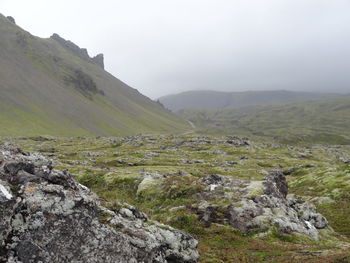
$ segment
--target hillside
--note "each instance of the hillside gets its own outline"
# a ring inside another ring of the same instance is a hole
[[[185,110],[180,112],[181,116],[189,120],[195,124],[199,132],[213,134],[242,134],[250,136],[254,136],[274,138],[284,142],[294,143],[297,142],[309,142],[339,144],[350,144],[350,138],[349,132],[350,128],[350,96],[345,96],[341,99],[334,99],[293,103],[284,105],[277,105],[248,107],[239,109],[211,110]]]
[[[86,49],[82,49],[73,43],[65,40],[56,34],[48,39],[42,39],[34,36],[17,26],[13,20],[7,18],[0,14],[0,123],[1,127],[0,136],[45,135],[62,135],[66,136],[79,135],[113,135],[134,134],[144,132],[176,132],[188,129],[188,124],[166,110],[159,104],[144,96],[104,70],[102,53],[92,58],[88,54]]]
[[[261,91],[228,92],[212,91],[205,91],[190,91],[172,95],[170,95],[159,98],[159,101],[167,108],[175,112],[184,109],[215,109],[238,108],[249,106],[263,105],[278,104],[282,104],[302,101],[340,97],[336,94],[330,94],[306,92],[298,92],[281,90]]]

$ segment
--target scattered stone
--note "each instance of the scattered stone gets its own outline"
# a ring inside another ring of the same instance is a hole
[[[235,147],[246,146],[252,145],[251,144],[248,138],[241,138],[234,136],[227,136],[227,140],[226,143],[232,145],[237,146]]]
[[[219,222],[219,218],[217,214],[217,212],[218,206],[216,205],[211,204],[205,201],[199,205],[199,206],[197,210],[198,220],[203,223],[205,227],[211,227],[209,226],[213,223],[217,223]]]
[[[58,152],[58,150],[52,147],[50,148],[45,148],[39,149],[39,152],[44,153],[54,153]]]
[[[342,162],[346,164],[350,164],[350,159],[348,158],[342,157],[337,158]]]
[[[222,163],[222,166],[225,167],[233,166],[239,164],[237,162],[233,161],[226,161]]]

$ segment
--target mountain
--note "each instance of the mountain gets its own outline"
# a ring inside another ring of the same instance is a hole
[[[132,134],[144,132],[176,132],[188,129],[188,124],[162,107],[159,103],[153,101],[127,85],[104,70],[103,55],[99,54],[95,57],[90,57],[86,49],[82,49],[70,41],[67,41],[56,34],[47,39],[38,38],[25,31],[16,25],[14,19],[0,15],[0,136],[62,135],[66,136],[81,135],[117,135]]]
[[[180,112],[181,116],[191,121],[201,133],[218,134],[242,134],[251,136],[268,137],[272,137],[277,138],[285,142],[303,142],[341,144],[350,144],[350,137],[349,133],[350,127],[350,95],[345,95],[340,99],[332,99],[292,103],[283,105],[271,105],[248,107],[237,109],[211,110],[184,110]]]
[[[214,109],[237,108],[248,106],[260,105],[279,104],[318,99],[339,97],[339,94],[330,94],[307,92],[298,92],[281,90],[261,91],[230,92],[210,91],[205,91],[190,91],[172,95],[170,95],[159,98],[159,101],[167,108],[175,112],[184,109]]]

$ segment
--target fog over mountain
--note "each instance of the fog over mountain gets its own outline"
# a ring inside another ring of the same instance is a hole
[[[181,0],[173,1],[151,0],[147,1],[135,0],[129,1],[113,0],[89,1],[1,0],[0,7],[1,13],[13,16],[19,25],[42,37],[49,37],[54,31],[91,51],[91,56],[101,52],[105,54],[106,69],[144,94],[153,98],[188,90],[205,89],[225,91],[260,90],[280,89],[302,91],[349,92],[350,76],[348,72],[350,64],[350,2],[346,0],[277,0],[253,1],[239,0],[232,1],[224,0]]]

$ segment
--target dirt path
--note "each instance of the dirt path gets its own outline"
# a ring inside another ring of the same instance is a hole
[[[190,124],[193,129],[196,129],[196,127],[194,123],[188,120],[189,125]]]

